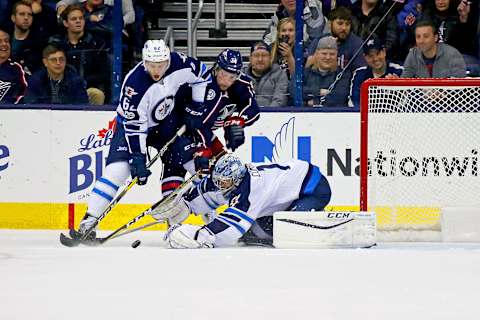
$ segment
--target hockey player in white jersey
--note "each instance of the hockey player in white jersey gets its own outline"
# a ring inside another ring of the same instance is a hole
[[[162,40],[148,40],[145,44],[143,50],[143,61],[138,64],[127,74],[122,86],[120,99],[117,111],[116,127],[111,143],[103,176],[97,180],[89,198],[87,212],[82,220],[78,231],[70,230],[71,238],[78,239],[95,224],[114,197],[118,190],[126,181],[129,176],[138,178],[137,182],[140,186],[146,184],[151,171],[147,169],[147,145],[160,150],[164,145],[184,123],[184,111],[174,107],[174,96],[181,85],[187,83],[192,87],[192,98],[193,104],[202,105],[207,83],[202,75],[208,69],[205,65],[197,60],[179,53],[171,52]],[[95,238],[95,232],[90,232],[88,239]],[[164,158],[172,157],[170,152],[170,157],[168,151]]]
[[[329,202],[331,197],[331,190],[328,182],[317,166],[301,160],[292,160],[286,163],[276,163],[260,165],[245,164],[237,157],[231,154],[221,157],[215,165],[211,175],[203,179],[200,184],[169,205],[158,208],[156,214],[177,223],[170,228],[166,236],[170,248],[206,248],[232,246],[236,244],[239,239],[247,243],[260,243],[271,244],[272,238],[272,216],[275,211],[322,211]],[[199,226],[187,224],[179,225],[191,212],[202,215],[207,224],[203,226]],[[227,209],[216,216],[214,209],[228,203]]]

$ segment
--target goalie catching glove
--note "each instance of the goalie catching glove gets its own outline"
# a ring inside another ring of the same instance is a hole
[[[186,220],[191,212],[190,208],[184,199],[180,195],[164,203],[159,204],[156,208],[153,209],[150,214],[153,218],[157,220],[162,221],[168,220],[169,224],[179,224]]]
[[[234,151],[239,147],[245,142],[245,136],[243,128],[245,124],[245,120],[242,118],[233,116],[228,118],[224,122],[224,135],[226,143],[226,147]]]
[[[208,228],[188,224],[182,225],[177,224],[170,227],[165,236],[164,240],[168,242],[168,247],[175,249],[189,249],[210,248],[214,248],[215,236]]]

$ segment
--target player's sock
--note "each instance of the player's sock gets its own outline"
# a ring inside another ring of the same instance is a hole
[[[115,196],[119,188],[123,185],[130,174],[129,166],[127,162],[116,162],[108,165],[105,169],[104,175],[96,181],[94,187],[91,192],[88,201],[88,207],[87,211],[89,215],[95,218],[99,218]]]
[[[185,181],[183,177],[177,176],[171,176],[162,180],[161,184],[162,192],[162,197],[166,197],[167,196],[174,191]]]

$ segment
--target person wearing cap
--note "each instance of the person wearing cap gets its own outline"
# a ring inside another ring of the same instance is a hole
[[[373,78],[396,78],[400,77],[403,71],[403,67],[397,64],[391,62],[387,62],[385,44],[377,37],[373,37],[367,41],[363,48],[363,55],[368,65],[363,67],[358,68],[354,71],[351,82],[348,106],[351,107],[359,108],[360,102],[360,88],[362,83],[368,79]]]
[[[303,98],[307,106],[315,106],[344,107],[347,103],[347,99],[349,83],[351,76],[347,71],[335,82],[337,76],[341,71],[337,64],[337,57],[338,51],[337,42],[335,38],[330,35],[319,40],[313,61],[313,64],[305,69],[303,83],[304,83]],[[289,91],[292,98],[294,96],[295,86],[295,81],[291,80],[289,86]]]
[[[271,47],[263,41],[258,41],[251,46],[250,61],[249,65],[243,67],[243,72],[252,78],[257,102],[261,106],[282,107],[287,106],[288,86],[288,78],[286,72],[280,68],[278,64],[271,64]]]

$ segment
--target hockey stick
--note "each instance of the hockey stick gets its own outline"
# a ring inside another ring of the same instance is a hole
[[[138,181],[138,177],[133,178],[110,203],[108,206],[97,219],[91,227],[78,239],[74,239],[66,236],[62,233],[60,235],[60,242],[64,245],[70,247],[74,247],[85,241],[91,232],[95,229],[98,224],[113,208]],[[175,134],[175,136],[169,140],[155,156],[146,165],[147,169],[151,167],[160,157],[164,155],[169,146],[180,136],[184,134],[186,130],[186,126],[184,124]]]
[[[162,221],[154,221],[132,229],[118,234],[121,231],[126,229],[133,224],[143,217],[151,213],[155,208],[163,203],[168,201],[179,194],[183,189],[198,177],[200,176],[200,172],[198,172],[192,176],[176,188],[176,190],[170,194],[165,198],[160,200],[148,209],[144,211],[130,221],[126,224],[120,227],[105,238],[98,238],[95,240],[96,244],[102,244],[110,239],[113,239],[136,231],[141,230],[154,225],[160,223],[168,222],[168,220]],[[222,150],[214,159],[216,160],[227,153]]]
[[[153,210],[163,203],[169,201],[175,197],[187,186],[195,179],[199,177],[199,173],[192,176],[181,184],[181,185],[177,187],[175,191],[171,193],[166,197],[162,199],[157,202],[152,206],[141,213],[128,222],[111,233],[107,236],[103,238],[98,238],[92,241],[94,245],[95,244],[102,244],[111,239],[115,237],[121,231],[127,229],[132,225],[145,216],[150,214]],[[146,228],[146,227],[157,223],[161,223],[166,221],[155,221],[150,224],[144,225],[141,229]],[[124,234],[133,232],[135,230],[139,230],[141,228],[136,228],[118,235],[119,236]]]

